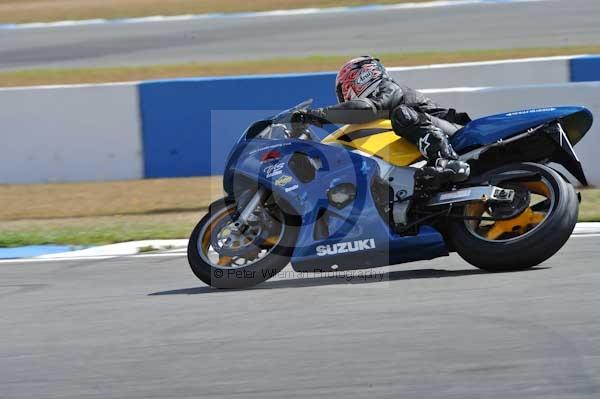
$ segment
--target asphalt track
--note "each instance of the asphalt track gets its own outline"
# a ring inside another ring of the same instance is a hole
[[[389,273],[377,272],[347,279],[338,277],[304,278],[290,275],[246,291],[217,291],[202,285],[189,271],[185,257],[146,256],[101,260],[0,264],[0,397],[7,398],[277,398],[287,397],[308,398],[499,398],[600,398],[600,236],[573,237],[560,253],[537,269],[519,273],[485,274],[469,266],[457,257],[393,267]]]
[[[550,0],[532,3],[482,4],[424,9],[372,11],[249,18],[219,18],[200,20],[127,24],[115,24],[15,30],[0,30],[0,70],[33,68],[131,65],[254,59],[318,54],[349,54],[424,51],[444,51],[466,49],[487,49],[600,44],[600,2],[596,0]]]

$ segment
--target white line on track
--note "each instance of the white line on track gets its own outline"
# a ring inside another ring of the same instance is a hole
[[[597,233],[593,234],[574,234],[570,237],[573,238],[587,238],[596,237],[600,237],[600,233]]]
[[[186,250],[174,250],[174,251],[154,253],[129,255],[117,255],[87,256],[80,256],[78,257],[74,256],[64,257],[42,258],[4,259],[6,260],[0,260],[0,264],[21,263],[59,262],[76,261],[105,260],[121,258],[133,258],[137,259],[152,258],[167,258],[184,257],[187,255]],[[595,238],[600,237],[600,233],[593,233],[581,234],[575,233],[570,237],[578,239]]]
[[[41,22],[14,24],[0,24],[0,30],[51,28],[55,28],[109,24],[130,24],[160,22],[170,22],[227,18],[247,18],[278,17],[335,13],[399,10],[420,9],[474,5],[481,5],[540,2],[550,0],[440,0],[420,3],[407,3],[345,7],[315,8],[265,11],[261,12],[226,13],[195,14],[168,16],[154,16],[120,19],[99,19],[73,20],[50,22]]]

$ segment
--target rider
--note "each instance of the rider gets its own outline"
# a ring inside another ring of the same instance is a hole
[[[426,171],[434,175],[443,176],[454,182],[467,180],[470,172],[468,164],[459,160],[447,138],[471,120],[466,113],[458,113],[453,109],[441,108],[430,99],[416,90],[400,85],[390,77],[385,68],[378,59],[370,56],[363,56],[349,61],[340,69],[336,79],[336,94],[339,103],[328,107],[298,112],[295,117],[301,122],[321,125],[325,123],[343,124],[366,123],[378,119],[390,119],[395,133],[413,142],[428,161]]]

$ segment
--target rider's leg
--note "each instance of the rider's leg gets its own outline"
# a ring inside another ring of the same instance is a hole
[[[448,138],[447,134],[451,134],[460,128],[458,126],[431,116],[425,113],[419,112],[412,108],[404,105],[402,105],[392,110],[391,115],[392,125],[396,133],[416,144],[423,155],[428,161],[428,165],[433,172],[437,172],[456,182],[466,180],[470,172],[468,164],[458,160],[458,156],[450,144]]]

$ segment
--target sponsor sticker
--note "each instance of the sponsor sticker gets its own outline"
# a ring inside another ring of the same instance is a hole
[[[373,73],[369,70],[365,70],[367,71],[362,71],[358,76],[355,81],[358,85],[362,85],[368,82],[373,77]]]
[[[268,146],[256,149],[248,153],[248,155],[253,155],[260,152],[267,151],[282,147],[291,145],[293,143],[289,143],[285,142],[287,143],[281,143],[275,144]]]
[[[292,181],[292,177],[288,175],[283,175],[273,182],[278,186],[282,187],[285,186]]]
[[[539,109],[534,109],[530,110],[518,111],[505,114],[507,115],[505,116],[509,117],[528,114],[534,113],[549,112],[554,111],[557,109],[555,108],[543,108]]]
[[[287,188],[285,188],[285,192],[287,193],[298,189],[299,187],[299,185],[295,185]]]
[[[337,254],[357,252],[367,250],[376,249],[375,239],[371,238],[370,239],[360,240],[349,242],[343,242],[334,244],[326,245],[321,245],[316,247],[316,252],[317,256],[337,255]]]
[[[273,162],[279,160],[281,157],[281,152],[277,150],[271,150],[269,151],[264,153],[260,155],[259,159],[261,163]]]
[[[282,174],[283,172],[282,170],[284,166],[284,163],[278,163],[276,164],[270,165],[264,168],[264,171],[266,175],[266,178],[271,178]]]

